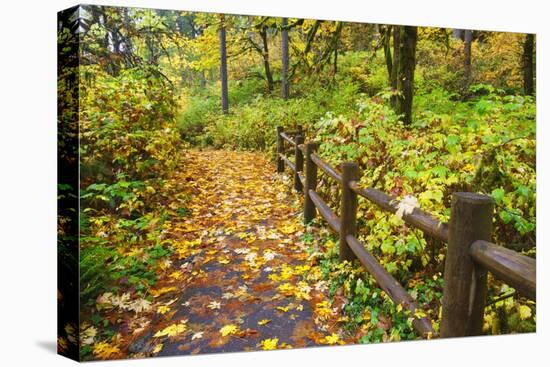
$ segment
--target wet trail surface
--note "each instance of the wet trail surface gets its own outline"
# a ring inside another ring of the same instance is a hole
[[[331,332],[337,325],[337,313],[328,308],[326,284],[320,280],[319,269],[311,266],[308,260],[307,246],[302,242],[303,228],[296,196],[290,192],[289,184],[275,174],[274,166],[262,153],[203,150],[187,151],[176,181],[181,186],[182,194],[190,197],[186,211],[179,222],[174,220],[166,234],[175,244],[175,254],[165,265],[167,275],[160,280],[154,290],[156,313],[147,322],[143,332],[128,345],[128,355],[135,357],[211,353],[303,347],[338,343]]]

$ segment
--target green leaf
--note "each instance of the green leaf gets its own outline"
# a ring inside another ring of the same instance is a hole
[[[441,178],[445,178],[445,177],[449,171],[449,170],[447,167],[443,166],[437,166],[433,168],[432,167],[431,171],[434,175]]]
[[[491,195],[497,203],[503,202],[502,201],[504,197],[505,193],[505,191],[501,188],[497,188],[492,191]]]
[[[503,210],[499,212],[499,216],[504,223],[507,224],[511,222],[513,218],[513,216],[508,212]]]
[[[523,185],[521,185],[517,187],[516,192],[520,195],[526,198],[530,197],[529,196],[529,188]]]
[[[396,250],[394,246],[393,247],[393,242],[391,239],[388,239],[384,240],[381,246],[381,249],[383,253],[388,254],[394,254]]]
[[[447,136],[446,143],[449,146],[456,146],[460,141],[460,137],[452,134]]]

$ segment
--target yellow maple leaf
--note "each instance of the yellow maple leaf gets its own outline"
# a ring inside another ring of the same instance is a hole
[[[325,300],[316,304],[315,308],[315,312],[321,317],[325,318],[329,316],[333,313],[329,305],[328,301]]]
[[[289,225],[282,226],[278,228],[279,230],[285,234],[291,234],[297,231],[298,228],[297,228],[296,224],[287,224]]]
[[[260,344],[262,349],[265,350],[274,350],[278,347],[277,346],[279,339],[277,338],[271,338],[273,339],[268,339],[262,340]]]
[[[157,308],[157,313],[162,314],[164,314],[168,312],[169,310],[170,312],[170,307],[166,306],[167,305],[162,305]]]
[[[229,324],[224,326],[219,330],[222,336],[232,335],[238,332],[238,328],[239,327],[233,324]]]
[[[295,288],[292,284],[288,283],[284,283],[284,284],[279,285],[278,290],[285,295],[292,295],[295,289]]]
[[[119,354],[120,353],[120,349],[116,346],[110,344],[106,342],[100,342],[96,344],[95,344],[93,348],[93,354],[97,357],[103,359],[108,359],[113,357]]]
[[[154,334],[154,337],[162,337],[167,336],[172,337],[180,334],[186,331],[187,329],[187,325],[185,321],[182,321],[182,322],[175,324],[169,326],[161,330]]]
[[[175,271],[173,272],[168,276],[170,277],[177,280],[178,279],[182,276],[181,272],[179,271]]]
[[[325,337],[325,342],[328,344],[332,345],[337,344],[340,340],[339,336],[336,333],[332,333],[332,334]]]
[[[288,307],[278,306],[277,305],[276,309],[282,312],[288,312],[289,308]]]
[[[269,319],[263,319],[257,322],[257,324],[261,326],[265,325],[271,322],[271,320]]]
[[[158,353],[162,350],[163,346],[163,345],[164,344],[160,343],[158,344],[154,347],[153,352],[154,354]]]
[[[176,291],[177,289],[177,288],[173,286],[171,287],[164,287],[160,289],[156,290],[155,289],[151,289],[150,292],[154,297],[158,297],[164,294],[169,292]]]

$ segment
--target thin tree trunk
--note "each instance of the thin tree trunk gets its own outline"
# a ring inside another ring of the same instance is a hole
[[[281,76],[282,80],[281,93],[283,99],[289,99],[289,83],[288,76],[289,54],[289,48],[288,29],[286,28],[288,25],[288,18],[282,18],[282,67]]]
[[[416,59],[417,27],[407,26],[403,26],[400,33],[401,45],[399,52],[399,65],[397,79],[397,86],[400,93],[397,99],[397,113],[403,115],[403,121],[406,126],[412,123],[412,110],[414,86],[414,75]]]
[[[524,95],[533,95],[534,91],[534,56],[533,58],[534,50],[534,34],[527,34],[523,46],[523,63]]]
[[[401,30],[402,26],[392,25],[393,35],[393,61],[390,79],[391,89],[395,94],[398,90],[398,78],[399,68],[401,61]],[[390,101],[393,108],[397,110],[398,100],[398,95],[393,95]]]
[[[313,44],[313,41],[317,32],[322,21],[317,19],[308,33],[307,35],[306,46],[305,46],[303,54],[306,56],[310,51]]]
[[[392,84],[392,69],[393,69],[392,65],[391,42],[391,36],[392,26],[386,26],[382,33],[384,53],[385,59],[388,75],[388,80],[390,84],[391,86]]]
[[[464,90],[467,91],[470,85],[471,81],[471,54],[472,34],[472,30],[464,30],[464,73],[465,81]]]
[[[338,67],[337,63],[338,55],[339,40],[343,25],[343,22],[338,22],[337,28],[334,35],[333,47],[334,51],[334,52],[333,75],[336,76]]]
[[[334,57],[333,72],[334,76],[336,76],[338,68],[337,66],[338,50],[337,45],[334,51]],[[336,42],[338,42],[337,40]]]
[[[261,39],[262,37],[263,47],[262,54],[265,72],[267,82],[268,86],[268,90],[272,93],[274,85],[272,74],[270,69],[269,56],[268,42],[267,35],[267,29],[264,25],[260,31]]]
[[[207,87],[206,86],[206,79],[204,71],[200,71],[199,74],[200,87],[203,88]]]
[[[225,18],[222,13],[220,16],[219,41],[220,39],[220,68],[221,90],[221,96],[222,110],[225,115],[229,112],[228,89],[227,62],[226,39]]]

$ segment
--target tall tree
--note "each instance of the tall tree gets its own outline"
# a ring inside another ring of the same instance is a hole
[[[379,30],[381,35],[381,40],[384,52],[386,66],[388,74],[388,79],[391,86],[392,84],[392,72],[393,66],[391,49],[391,45],[392,25],[387,25],[385,26],[380,26]]]
[[[465,77],[464,84],[464,90],[467,91],[470,85],[471,81],[471,49],[473,34],[472,30],[464,30],[464,79]]]
[[[393,61],[391,69],[390,81],[392,92],[397,93],[398,91],[398,81],[399,67],[401,60],[401,49],[402,47],[401,42],[401,38],[402,26],[396,25],[392,27],[393,35]],[[394,94],[391,99],[391,104],[395,110],[397,108],[398,98],[397,94]]]
[[[523,76],[524,94],[528,95],[532,95],[534,92],[534,35],[532,34],[526,34],[524,43],[523,44],[523,53],[522,57],[523,71]]]
[[[282,66],[281,75],[282,81],[281,90],[282,98],[286,100],[289,98],[289,82],[288,77],[289,55],[289,50],[288,25],[288,18],[282,18],[282,46],[281,44],[282,52]]]
[[[269,42],[268,37],[269,29],[276,26],[273,22],[273,18],[267,17],[249,18],[249,24],[245,26],[241,27],[241,34],[240,43],[242,47],[238,54],[242,54],[246,53],[250,50],[257,52],[263,62],[265,78],[269,92],[272,92],[274,88],[274,82],[269,59]],[[259,35],[259,42],[257,39],[256,35]]]
[[[396,104],[395,108],[397,113],[403,115],[403,121],[406,126],[412,123],[412,112],[414,85],[414,74],[416,62],[417,27],[409,26],[401,26],[400,28],[398,53],[399,52],[398,58],[394,58],[394,66],[397,61],[397,86],[398,94],[396,100]]]
[[[271,71],[269,60],[268,35],[267,37],[267,27],[264,22],[260,27],[259,31],[262,41],[262,55],[264,66],[265,74],[268,86],[268,89],[270,92],[273,91],[274,85],[273,77]]]
[[[336,76],[338,68],[338,62],[337,64],[339,42],[342,31],[343,26],[343,22],[337,22],[337,26],[333,36],[333,49],[334,55],[333,68],[333,72],[334,76]]]
[[[220,14],[219,38],[220,46],[220,69],[221,91],[221,98],[222,110],[225,115],[229,112],[228,89],[227,60],[226,40],[225,17],[223,14]]]

